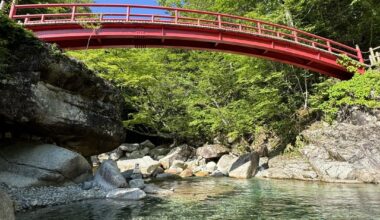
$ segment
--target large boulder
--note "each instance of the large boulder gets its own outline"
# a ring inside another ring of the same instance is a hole
[[[92,173],[91,166],[85,158],[79,154],[58,146],[47,144],[17,144],[0,148],[0,182],[3,182],[11,186],[21,187],[51,185],[61,185],[71,183],[78,183],[86,181],[92,177]]]
[[[262,160],[265,162],[260,166],[259,165],[259,170],[256,177],[266,178],[279,179],[286,179],[309,180],[318,180],[318,175],[313,169],[309,162],[305,159],[301,157],[294,157],[278,156],[269,160],[269,161],[265,158],[260,158],[260,165]]]
[[[238,158],[238,157],[231,155],[223,155],[219,160],[217,164],[217,170],[218,170],[224,174],[224,175],[228,175],[228,173],[230,169],[233,164]]]
[[[140,189],[138,188],[129,188],[127,189],[115,189],[109,192],[106,196],[106,198],[124,200],[140,200],[146,197],[146,193]]]
[[[257,168],[259,164],[259,156],[257,153],[253,152],[254,153],[249,153],[241,156],[233,163],[228,173],[230,177],[246,179],[251,178],[256,172]]]
[[[111,160],[108,160],[103,162],[97,171],[94,180],[95,184],[105,190],[110,190],[118,188],[124,188],[128,186],[126,180],[122,174],[117,166],[116,162]]]
[[[14,210],[14,206],[12,201],[7,194],[1,191],[0,192],[0,219],[3,220],[14,220],[15,218]]]
[[[207,159],[218,158],[225,154],[228,154],[230,150],[226,147],[224,145],[218,144],[213,144],[211,145],[207,144],[203,146],[199,148],[198,148],[196,152],[197,156],[202,157]]]
[[[193,156],[194,154],[195,149],[185,144],[183,145],[181,145],[171,150],[168,155],[167,154],[164,158],[160,159],[160,162],[165,169],[168,169],[172,164],[175,160],[185,161],[189,158]]]
[[[144,175],[151,175],[160,165],[160,163],[159,162],[154,160],[150,157],[149,156],[145,156],[145,157],[137,159],[122,159],[117,161],[117,165],[121,171],[122,172],[129,170],[133,170],[135,168],[136,164],[138,164],[141,172]]]
[[[121,120],[121,105],[123,99],[120,93],[112,84],[101,78],[83,64],[66,56],[35,38],[23,29],[10,24],[7,34],[11,36],[18,36],[17,40],[5,45],[5,50],[11,51],[12,59],[5,60],[7,63],[0,68],[0,131],[11,132],[13,137],[17,137],[17,140],[28,140],[29,136],[35,136],[80,153],[85,156],[95,155],[112,150],[120,144],[124,138],[124,132]]]

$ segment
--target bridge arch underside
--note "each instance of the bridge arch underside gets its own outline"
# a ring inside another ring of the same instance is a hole
[[[178,48],[229,52],[262,58],[293,65],[302,68],[340,79],[349,79],[353,76],[345,68],[336,63],[337,55],[310,46],[299,44],[282,39],[238,32],[221,30],[210,28],[199,28],[164,24],[116,23],[102,24],[102,28],[95,30],[87,29],[75,23],[70,24],[66,23],[62,24],[54,23],[56,24],[34,25],[28,25],[27,28],[32,30],[37,37],[46,42],[55,43],[64,49],[76,50],[90,48],[88,49],[107,48],[143,48],[147,47],[152,48]]]

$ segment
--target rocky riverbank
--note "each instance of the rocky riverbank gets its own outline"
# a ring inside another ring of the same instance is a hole
[[[301,133],[295,150],[296,156],[292,155],[278,156],[270,159],[267,165],[268,169],[262,168],[256,176],[266,178],[310,180],[317,181],[347,183],[380,183],[380,110],[364,110],[358,107],[354,107],[341,114],[340,119],[331,125],[321,122],[317,122]]]

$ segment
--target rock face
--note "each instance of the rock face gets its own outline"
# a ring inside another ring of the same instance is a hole
[[[145,175],[151,175],[160,165],[160,163],[159,162],[154,160],[150,157],[149,156],[145,156],[145,157],[137,159],[125,159],[119,160],[117,161],[117,165],[121,171],[122,172],[129,170],[133,170],[135,168],[136,164],[138,164],[142,174]]]
[[[116,189],[111,191],[107,194],[106,198],[114,199],[131,200],[140,200],[146,197],[146,193],[140,189],[138,188],[131,188],[127,189]]]
[[[20,38],[14,46],[10,45],[14,63],[10,63],[7,67],[0,70],[0,132],[11,132],[14,137],[31,135],[40,137],[58,145],[78,152],[85,156],[90,156],[115,149],[124,139],[124,135],[121,120],[121,110],[122,96],[111,84],[100,78],[82,64],[61,54],[56,49],[52,49],[31,37],[24,41]],[[10,35],[15,34],[19,36],[26,35],[24,30],[20,28],[13,28]]]
[[[354,107],[347,110],[339,115],[339,121],[331,125],[321,122],[317,122],[301,133],[300,138],[302,144],[299,157],[295,158],[276,157],[269,160],[269,169],[260,171],[257,176],[261,177],[287,179],[314,180],[319,180],[327,182],[366,183],[380,183],[380,110],[363,111],[359,108]]]
[[[220,144],[216,144],[210,145],[207,144],[197,149],[196,153],[198,157],[199,156],[207,159],[216,158],[220,158],[222,155],[227,154],[228,154],[229,150],[228,148]]]
[[[15,219],[13,203],[12,201],[7,194],[1,191],[0,192],[0,219],[3,220],[13,220]]]
[[[258,154],[254,152],[255,153],[250,153],[240,156],[232,165],[230,169],[228,174],[230,177],[248,179],[246,178],[251,178],[256,172],[256,170],[259,164],[259,156]]]
[[[115,162],[111,160],[105,160],[101,165],[97,171],[94,178],[95,184],[105,190],[110,190],[118,188],[124,188],[128,186],[128,185],[125,178],[124,177],[120,172]]]
[[[180,146],[179,146],[170,151],[168,155],[161,159],[160,158],[160,162],[165,169],[168,169],[176,159],[177,160],[185,161],[189,158],[193,156],[194,154],[195,149],[185,144]]]
[[[326,126],[319,127],[316,125],[302,133],[304,140],[308,143],[301,151],[304,157],[306,158],[317,173],[321,180],[328,181],[354,181],[369,183],[380,183],[380,116],[378,122],[373,115],[372,119],[368,117],[364,117],[364,112],[361,119],[355,119],[357,124],[341,123],[331,126]],[[359,112],[354,115],[359,115]]]
[[[3,182],[11,186],[21,187],[51,185],[61,185],[69,183],[79,183],[88,180],[92,175],[91,167],[87,160],[79,154],[57,146],[45,144],[44,145],[18,144],[0,148],[0,182]]]

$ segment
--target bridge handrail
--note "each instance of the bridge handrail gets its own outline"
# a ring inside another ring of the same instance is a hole
[[[223,25],[237,25],[240,31],[244,31],[242,27],[253,29],[257,31],[257,34],[274,37],[290,37],[293,42],[300,44],[311,43],[309,46],[316,47],[327,52],[345,54],[363,63],[364,62],[361,50],[358,46],[354,48],[332,40],[304,31],[291,27],[283,25],[255,19],[220,13],[188,9],[157,6],[142,5],[122,4],[107,4],[85,3],[67,3],[63,4],[36,4],[12,5],[11,8],[9,17],[12,19],[18,19],[41,18],[41,21],[44,21],[44,17],[54,17],[52,16],[62,17],[66,16],[71,18],[73,22],[77,16],[94,15],[110,16],[116,14],[127,17],[129,22],[129,17],[136,17],[140,16],[147,17],[152,17],[152,21],[154,21],[154,17],[167,18],[173,18],[175,24],[181,24],[180,19],[189,20],[198,20],[198,27],[201,20],[214,23],[214,25],[220,28],[227,28]],[[70,13],[43,14],[25,15],[17,15],[17,9],[24,9],[49,8],[58,8],[56,7],[70,8],[72,12]],[[125,8],[127,13],[77,13],[76,9],[80,7],[94,7]],[[130,10],[136,8],[163,10],[174,13],[174,16],[168,16],[157,14],[131,14]],[[193,13],[201,15],[214,15],[216,20],[209,20],[205,19],[180,16],[180,12],[189,13]],[[226,22],[222,19],[235,19],[239,21],[251,22],[256,25],[245,25],[240,23]],[[262,32],[276,33],[276,36],[266,34]],[[265,25],[275,30],[272,30],[264,27]],[[161,22],[172,23],[171,21],[159,21]],[[305,36],[311,38],[310,40],[301,36]],[[289,33],[283,32],[285,30],[291,32]],[[304,43],[299,43],[303,41]]]

